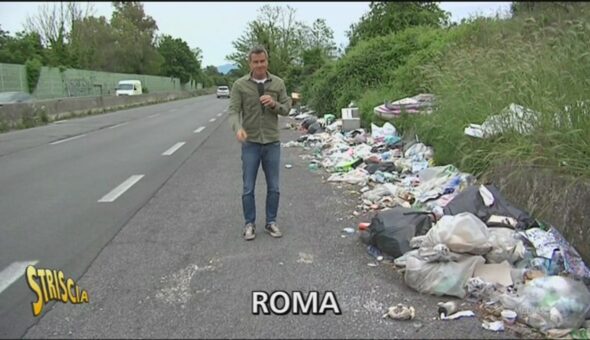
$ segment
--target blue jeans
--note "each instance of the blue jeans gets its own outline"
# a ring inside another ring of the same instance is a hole
[[[255,223],[256,218],[255,195],[255,187],[258,170],[261,164],[265,175],[267,188],[266,203],[266,224],[276,221],[279,202],[279,180],[280,158],[280,141],[267,144],[261,144],[246,141],[242,145],[242,160],[243,190],[242,201],[245,223]]]

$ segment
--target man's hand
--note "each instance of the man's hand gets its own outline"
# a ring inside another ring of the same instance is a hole
[[[270,95],[264,95],[260,97],[260,102],[266,107],[273,109],[276,107],[276,103],[272,98]]]
[[[247,137],[247,133],[246,132],[243,128],[241,128],[237,131],[236,136],[238,140],[238,141],[242,142],[242,143],[246,141]]]

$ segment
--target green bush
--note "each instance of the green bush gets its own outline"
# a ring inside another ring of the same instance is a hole
[[[361,41],[338,61],[326,64],[315,73],[304,84],[302,92],[307,104],[316,110],[319,114],[330,113],[340,116],[340,109],[347,106],[352,101],[359,101],[368,89],[393,88],[396,83],[399,89],[415,88],[414,84],[418,83],[417,76],[411,73],[395,72],[401,67],[417,52],[426,49],[430,49],[432,45],[439,46],[444,35],[445,31],[428,27],[413,27],[399,33],[375,38],[365,41]],[[404,84],[400,86],[397,77],[401,77],[404,82],[410,80],[412,84]],[[386,96],[385,100],[391,100],[392,96]],[[421,59],[427,59],[428,53]],[[380,98],[379,102],[384,103]]]
[[[30,59],[26,61],[25,66],[26,74],[28,89],[29,93],[33,93],[38,83],[41,71],[42,65],[41,61],[35,58],[34,59]]]

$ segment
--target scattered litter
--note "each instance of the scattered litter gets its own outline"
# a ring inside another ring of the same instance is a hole
[[[438,308],[438,313],[439,315],[447,316],[455,313],[458,309],[457,303],[454,301],[449,301],[447,302],[440,302],[437,304]],[[442,320],[442,316],[441,317]]]
[[[355,233],[355,229],[350,227],[345,227],[347,228],[343,228],[343,231],[348,234],[353,234]]]
[[[578,253],[553,226],[548,227],[508,201],[493,184],[480,184],[475,176],[460,171],[453,165],[435,166],[433,148],[422,143],[418,136],[401,136],[392,121],[403,114],[427,114],[435,108],[435,97],[429,93],[389,102],[374,108],[375,115],[391,121],[379,126],[373,123],[368,131],[359,126],[359,109],[352,104],[342,110],[343,121],[330,114],[318,114],[302,106],[288,114],[298,121],[290,126],[303,134],[295,141],[284,143],[284,147],[300,147],[310,152],[304,157],[311,172],[321,170],[329,174],[321,179],[335,184],[335,188],[343,190],[343,197],[357,197],[358,204],[345,217],[349,220],[372,213],[371,222],[359,222],[357,228],[343,228],[342,239],[356,233],[374,260],[367,266],[376,267],[385,262],[401,267],[404,283],[418,292],[439,296],[453,296],[479,302],[481,308],[494,317],[483,322],[482,327],[494,331],[503,331],[505,325],[524,328],[528,325],[545,333],[559,328],[585,331],[584,318],[590,315],[590,291],[579,279],[590,280],[590,271]],[[466,134],[485,139],[512,129],[521,134],[531,133],[538,113],[512,103],[498,115],[490,117],[481,125],[472,124],[465,130]],[[472,310],[460,311],[455,301],[438,303],[438,318],[447,320],[475,316]],[[398,320],[412,319],[415,315],[414,308],[399,304],[383,316]],[[298,262],[312,263],[313,256],[301,253]],[[503,321],[496,321],[502,312]]]
[[[504,325],[503,321],[495,321],[493,322],[485,321],[481,324],[484,329],[493,331],[497,332],[504,331]]]
[[[285,168],[289,169],[293,167],[292,166],[291,164],[285,164]]]
[[[506,309],[502,311],[501,314],[503,320],[506,324],[511,325],[516,321],[517,313],[511,310],[508,310]]]
[[[411,306],[409,307],[405,305],[400,303],[393,307],[389,307],[388,312],[383,315],[382,318],[386,318],[388,315],[391,319],[398,320],[410,320],[414,319],[415,315],[415,311],[414,307]]]
[[[450,315],[446,316],[442,314],[440,314],[440,319],[443,320],[453,320],[458,319],[462,317],[474,317],[475,315],[475,313],[473,311],[469,310],[463,310],[465,311],[460,311]]]
[[[375,258],[378,261],[382,261],[384,258],[380,249],[373,245],[368,245],[367,250],[368,254]]]
[[[362,222],[358,224],[358,229],[361,230],[367,230],[368,226],[369,228],[370,223],[366,222]]]
[[[313,263],[313,255],[300,252],[299,255],[299,259],[296,261],[299,263],[306,263],[308,264]]]

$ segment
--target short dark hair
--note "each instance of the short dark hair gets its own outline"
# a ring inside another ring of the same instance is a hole
[[[251,48],[249,52],[248,53],[248,61],[251,61],[251,58],[252,54],[257,54],[264,53],[268,60],[268,53],[266,49],[262,46],[256,46],[252,48]]]

